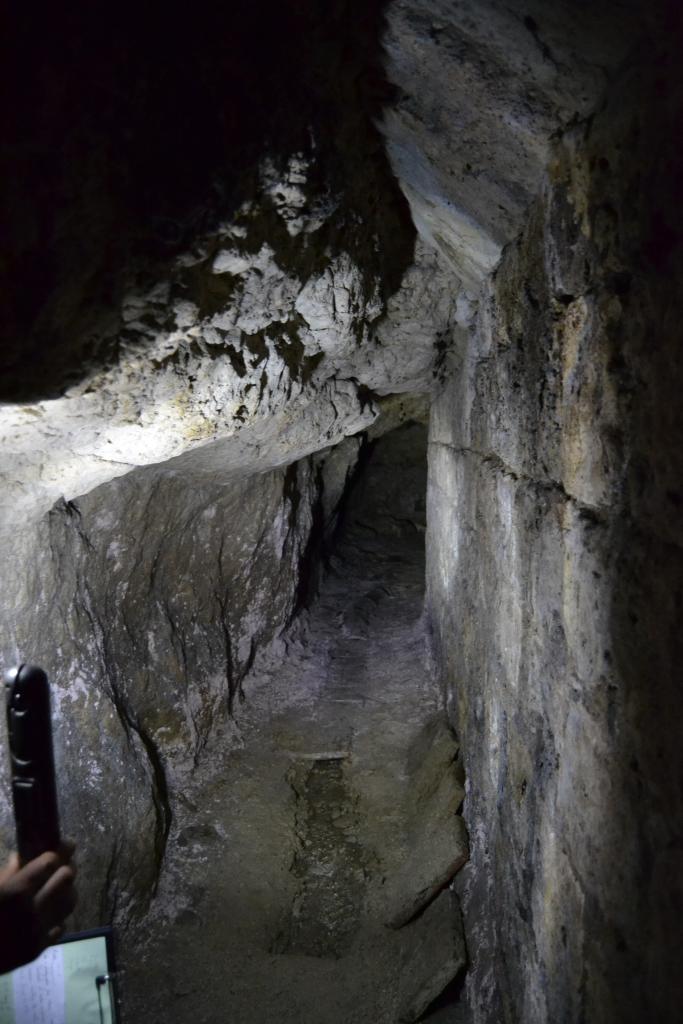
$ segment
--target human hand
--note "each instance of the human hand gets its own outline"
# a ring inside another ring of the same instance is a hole
[[[63,843],[58,852],[46,852],[21,867],[17,854],[12,854],[4,868],[0,872],[0,973],[7,972],[32,961],[52,942],[56,941],[63,932],[63,921],[74,909],[77,899],[74,884],[77,869],[71,862],[74,851],[73,844]]]

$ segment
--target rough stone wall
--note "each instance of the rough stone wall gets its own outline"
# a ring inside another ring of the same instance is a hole
[[[432,413],[428,513],[428,581],[430,609],[453,721],[463,742],[467,775],[465,814],[471,833],[472,860],[461,876],[470,960],[467,997],[472,1022],[622,1022],[679,1020],[681,924],[681,657],[682,543],[681,290],[680,158],[671,143],[681,125],[674,46],[644,47],[640,61],[622,74],[604,108],[564,133],[555,149],[545,184],[519,240],[507,249],[469,330],[460,331],[441,368],[442,382]]]
[[[387,31],[384,38],[388,75],[398,92],[384,113],[383,129],[392,166],[407,198],[418,232],[443,254],[465,291],[475,294],[483,278],[495,269],[505,244],[513,240],[524,226],[528,205],[536,196],[556,133],[594,110],[609,77],[625,57],[637,32],[640,14],[638,0],[581,4],[569,0],[397,0],[387,7]]]
[[[170,829],[180,833],[192,802],[193,781],[209,735],[223,735],[228,750],[234,741],[232,719],[242,696],[242,684],[257,655],[281,632],[306,596],[307,569],[302,567],[325,504],[332,516],[357,445],[325,485],[324,456],[265,473],[217,481],[173,471],[137,472],[102,486],[78,501],[58,502],[30,542],[30,561],[7,567],[5,579],[13,599],[3,611],[2,654],[5,665],[30,650],[32,659],[46,667],[52,679],[62,825],[83,850],[80,890],[83,927],[112,920],[124,928],[144,918],[156,889]],[[3,771],[2,832],[8,846],[12,835],[8,781]]]

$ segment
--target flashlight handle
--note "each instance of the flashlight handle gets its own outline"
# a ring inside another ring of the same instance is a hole
[[[11,760],[12,788],[18,851],[20,860],[23,865],[46,851],[56,851],[60,845],[60,836],[52,737],[49,684],[45,671],[35,666],[24,664],[8,672],[5,678],[7,722]]]

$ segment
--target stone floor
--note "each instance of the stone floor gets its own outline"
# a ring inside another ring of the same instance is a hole
[[[429,662],[422,615],[424,563],[425,430],[417,425],[402,428],[377,441],[349,501],[345,521],[314,603],[287,634],[277,657],[256,666],[229,743],[217,735],[208,749],[186,825],[170,842],[156,906],[125,960],[123,992],[126,1024],[143,1020],[148,1024],[276,1024],[388,1024],[416,1020],[464,966],[464,951],[457,908],[447,884],[466,854],[464,830],[457,812],[462,798],[456,743],[446,723]],[[457,1019],[448,1007],[429,1019],[440,1024]]]

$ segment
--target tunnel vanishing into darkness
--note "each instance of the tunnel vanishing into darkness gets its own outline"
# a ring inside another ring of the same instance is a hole
[[[0,635],[3,666],[27,658],[45,665],[52,679],[63,828],[78,841],[80,901],[73,927],[116,926],[123,1021],[337,1024],[599,1024],[679,1020],[683,994],[678,966],[683,904],[681,714],[682,499],[681,322],[681,14],[676,3],[486,0],[339,0],[205,6],[177,12],[150,4],[11,11],[3,47],[3,337],[0,405],[3,591]],[[4,774],[0,836],[9,851],[13,832]]]

